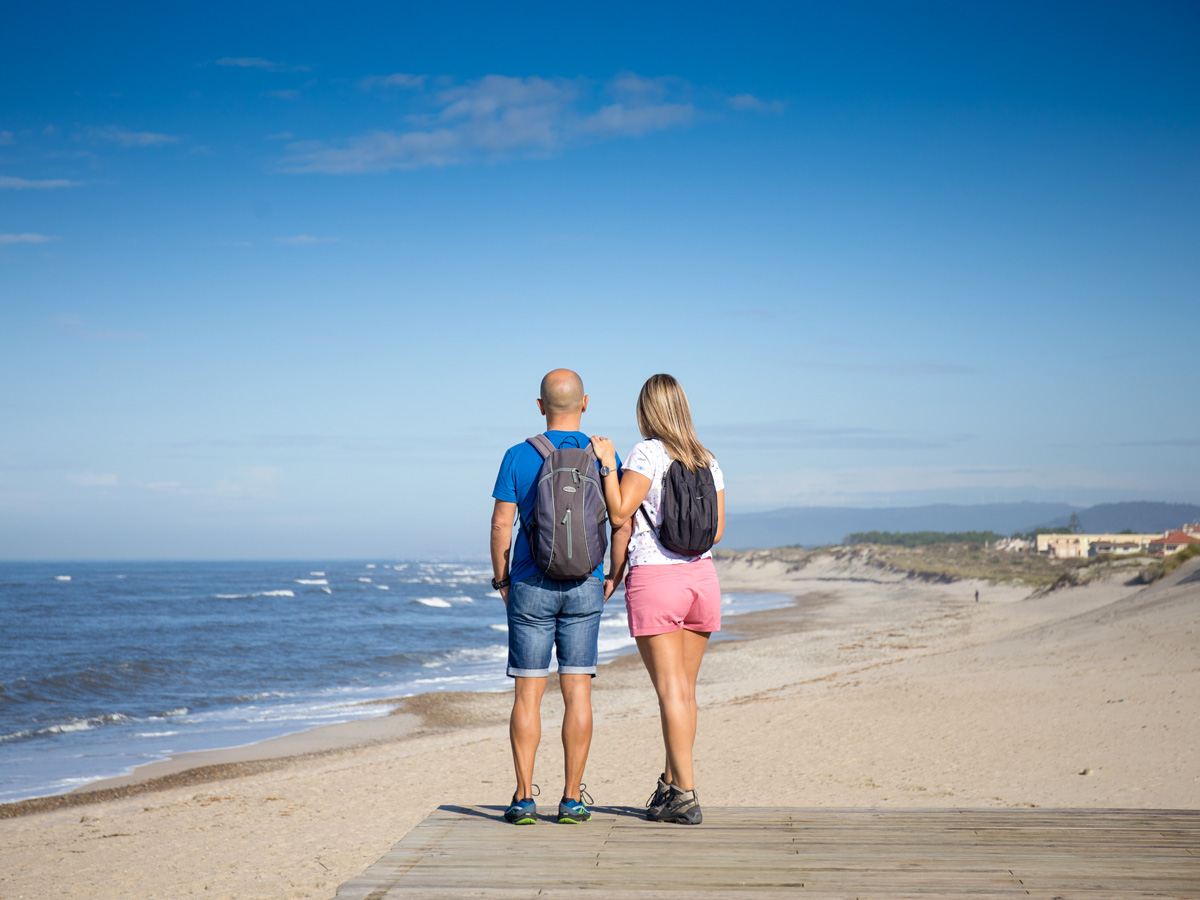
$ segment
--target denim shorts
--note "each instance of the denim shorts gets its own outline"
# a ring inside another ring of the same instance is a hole
[[[508,643],[509,647],[507,674],[511,677],[544,677],[548,675],[552,648],[556,648],[559,674],[597,674],[599,624],[604,605],[602,580],[594,577],[568,581],[557,581],[539,574],[512,584],[507,600]]]

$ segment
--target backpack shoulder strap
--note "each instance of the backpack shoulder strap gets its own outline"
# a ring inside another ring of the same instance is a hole
[[[526,442],[532,445],[539,453],[543,459],[548,458],[552,452],[556,449],[550,440],[543,434],[538,434],[531,437],[527,438]]]
[[[661,492],[665,488],[667,473],[673,461],[666,451],[665,446],[659,440],[660,448],[666,460],[666,464],[659,483]],[[657,532],[645,501],[639,506],[635,513],[639,512],[642,514],[648,528],[652,531]],[[660,493],[660,505],[662,501]]]
[[[647,526],[651,531],[655,531],[650,514],[643,501],[639,506],[635,512],[635,516],[639,512],[642,514]]]

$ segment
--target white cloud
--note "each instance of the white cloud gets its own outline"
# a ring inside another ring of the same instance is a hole
[[[337,237],[317,237],[304,234],[299,235],[273,238],[276,243],[299,246],[306,245],[329,243],[336,243],[342,240]]]
[[[1086,485],[1085,491],[1116,489],[1147,492],[1161,490],[1146,473],[1127,474],[1077,468],[1061,469],[1030,467],[977,466],[970,468],[949,465],[935,466],[823,467],[747,475],[736,480],[741,508],[775,508],[794,505],[837,506],[889,503],[891,498],[939,492],[968,492],[963,496],[977,496],[994,491],[1020,490],[1026,497],[1036,491],[1063,491],[1065,486]],[[939,502],[927,499],[919,502]]]
[[[292,100],[297,100],[300,96],[300,91],[297,89],[288,89],[284,90],[274,90],[264,92],[263,96],[275,99]]]
[[[80,186],[82,182],[63,179],[43,179],[39,180],[0,176],[0,190],[31,190],[54,189]]]
[[[647,78],[631,72],[625,72],[617,76],[609,82],[608,89],[614,96],[627,100],[635,98],[642,98],[647,102],[655,102],[663,100],[673,86],[683,84],[680,80],[666,77]]]
[[[392,87],[410,89],[416,89],[423,88],[428,76],[402,73],[395,73],[387,76],[369,76],[360,80],[359,85],[364,89],[370,89],[376,87]]]
[[[687,104],[657,104],[645,106],[628,106],[619,103],[606,106],[580,123],[579,132],[600,137],[621,136],[640,136],[647,133],[687,124],[694,117],[695,108]]]
[[[417,89],[424,85],[423,76],[405,76],[405,86],[414,89],[409,96],[424,104],[424,110],[408,117],[411,127],[404,131],[378,130],[346,138],[340,142],[307,141],[290,144],[282,166],[285,171],[348,174],[456,164],[516,157],[546,157],[581,142],[638,136],[691,123],[697,113],[693,105],[667,99],[687,86],[677,79],[647,78],[626,72],[606,84],[603,91],[618,102],[600,104],[593,84],[575,79],[489,75],[469,83],[429,92]]]
[[[709,425],[708,430],[726,447],[752,447],[765,451],[778,450],[787,451],[822,449],[840,451],[858,450],[888,453],[905,450],[931,450],[948,447],[971,440],[973,436],[969,434],[945,434],[921,436],[908,433],[887,431],[863,426],[821,426],[802,419],[751,424]]]
[[[69,480],[78,485],[86,487],[101,487],[114,486],[118,484],[118,479],[116,475],[112,473],[96,474],[90,472],[69,476]]]
[[[317,172],[329,174],[351,174],[435,165],[445,165],[459,161],[462,157],[463,137],[447,128],[436,131],[400,133],[379,131],[350,138],[340,147],[332,147],[322,142],[298,142],[288,146],[289,155],[283,167],[290,172]]]
[[[818,369],[853,374],[876,374],[888,376],[924,376],[967,375],[976,373],[975,369],[955,363],[932,361],[910,360],[878,363],[795,363],[800,368]]]
[[[190,487],[179,482],[171,481],[154,482],[142,485],[145,489],[158,493],[176,496],[206,497],[221,500],[242,500],[270,495],[281,475],[280,469],[273,466],[241,466],[234,474],[220,479],[212,486]]]
[[[750,94],[740,94],[728,98],[728,104],[735,109],[771,113],[782,113],[786,105],[781,101],[766,101]]]
[[[40,244],[59,240],[58,236],[52,236],[33,233],[23,233],[19,234],[0,234],[0,244]]]
[[[138,147],[159,146],[179,142],[179,137],[164,134],[149,132],[135,132],[116,126],[108,126],[104,128],[94,128],[89,130],[89,134],[95,139],[117,144],[126,147]]]
[[[258,57],[224,57],[214,61],[215,65],[224,67],[245,68],[253,68],[276,72],[305,72],[311,70],[306,66],[295,66]]]
[[[54,318],[55,324],[64,332],[73,336],[98,340],[123,341],[138,341],[145,340],[147,336],[143,334],[111,331],[97,329],[84,319],[74,315],[61,315]]]
[[[9,145],[14,144],[14,134],[10,131],[5,130],[0,132],[0,146]]]

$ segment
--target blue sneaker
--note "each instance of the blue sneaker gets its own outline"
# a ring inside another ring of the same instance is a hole
[[[536,804],[533,798],[529,798],[518,800],[514,792],[511,804],[505,812],[503,818],[508,822],[515,825],[531,825],[536,823]]]
[[[580,785],[580,799],[571,799],[564,796],[560,802],[558,813],[558,823],[563,824],[578,824],[589,820],[592,814],[585,803],[590,804],[595,802],[586,790],[586,785]]]

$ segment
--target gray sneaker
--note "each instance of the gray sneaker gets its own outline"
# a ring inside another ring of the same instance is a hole
[[[677,786],[671,785],[668,799],[661,806],[653,807],[647,812],[647,817],[653,821],[681,824],[696,825],[701,823],[703,818],[696,791],[683,791]]]
[[[665,779],[665,771],[658,779],[654,793],[648,799],[645,804],[650,811],[662,806],[670,796],[670,785]]]

